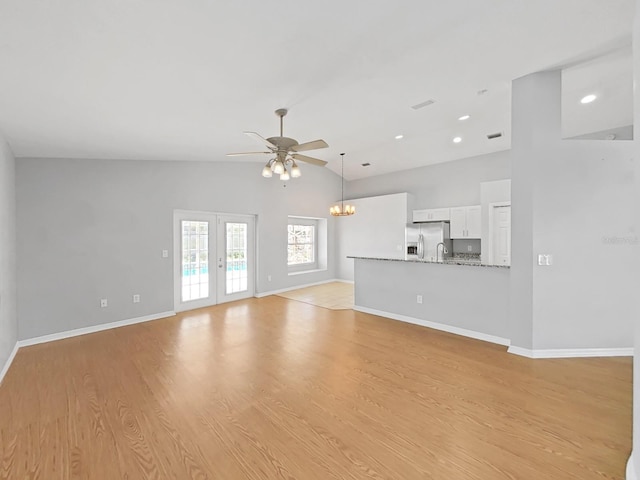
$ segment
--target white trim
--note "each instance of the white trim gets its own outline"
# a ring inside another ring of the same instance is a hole
[[[616,357],[633,356],[634,352],[634,348],[590,348],[568,349],[527,349],[511,345],[507,352],[514,354],[534,359],[549,358],[572,358],[595,357]]]
[[[354,305],[353,310],[361,312],[384,317],[442,331],[501,345],[508,346],[510,343],[509,339],[470,330],[462,328],[407,316],[401,315],[360,306]]]
[[[346,281],[339,279],[331,279],[327,280],[321,281],[318,282],[288,287],[281,289],[264,292],[260,292],[255,294],[255,298],[261,298],[272,295],[276,295],[280,293],[284,293],[290,291],[305,288],[324,284],[328,283],[337,282],[350,283]]]
[[[532,350],[519,347],[512,345],[510,345],[507,351],[509,353],[529,358],[534,358]]]
[[[1,386],[3,380],[11,365],[14,359],[19,348],[18,342],[16,342],[12,351],[0,372],[0,384]]]
[[[323,272],[327,271],[326,267],[321,269],[314,269],[308,270],[292,271],[288,272],[288,276],[294,276],[313,273]]]
[[[627,462],[626,475],[626,480],[638,480],[638,478],[635,469],[633,450]]]
[[[29,346],[78,336],[130,325],[151,321],[177,315],[173,310],[159,313],[108,323],[61,332],[18,341],[17,346],[22,347]]]

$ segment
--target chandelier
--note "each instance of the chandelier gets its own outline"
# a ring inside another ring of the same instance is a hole
[[[355,206],[347,204],[346,206],[344,203],[344,157],[345,153],[341,153],[341,200],[340,204],[335,205],[330,208],[330,214],[333,216],[347,216],[355,214]]]

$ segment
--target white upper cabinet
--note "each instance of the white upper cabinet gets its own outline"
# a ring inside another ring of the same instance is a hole
[[[481,208],[480,204],[475,206],[456,207],[450,208],[450,237],[453,239],[477,239],[481,238]]]
[[[429,209],[413,210],[413,222],[445,221],[449,221],[450,217],[450,208],[439,208],[437,209]]]

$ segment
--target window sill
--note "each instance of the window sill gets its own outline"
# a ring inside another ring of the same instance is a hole
[[[288,276],[293,276],[307,274],[312,273],[323,272],[327,271],[326,267],[325,269],[319,269],[305,270],[292,272],[288,272]]]

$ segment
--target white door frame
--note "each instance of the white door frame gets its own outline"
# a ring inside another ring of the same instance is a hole
[[[247,214],[235,214],[192,210],[174,209],[173,214],[173,269],[174,311],[179,312],[214,305],[220,303],[218,296],[219,269],[218,262],[219,251],[218,246],[218,220],[222,217],[244,218],[253,220],[253,228],[251,232],[254,238],[249,242],[251,255],[247,266],[252,270],[250,289],[244,297],[251,297],[255,295],[255,288],[257,277],[257,232],[257,216]],[[200,221],[209,221],[211,227],[209,233],[209,289],[209,297],[203,301],[196,300],[189,302],[182,302],[181,297],[182,280],[181,267],[182,263],[181,240],[181,221],[186,219]],[[232,301],[231,297],[224,301]]]
[[[495,202],[489,204],[489,220],[488,245],[487,245],[489,254],[488,257],[488,264],[493,266],[494,262],[494,246],[493,235],[495,227],[495,209],[501,207],[511,207],[511,201],[505,201],[501,202]]]
[[[256,277],[255,262],[256,254],[255,215],[231,214],[219,214],[217,217],[217,247],[215,261],[217,273],[217,303],[223,303],[241,299],[249,298],[255,296],[255,287]],[[233,223],[247,223],[247,267],[249,275],[247,279],[247,290],[236,293],[226,294],[226,266],[226,230],[223,228],[226,222]]]

